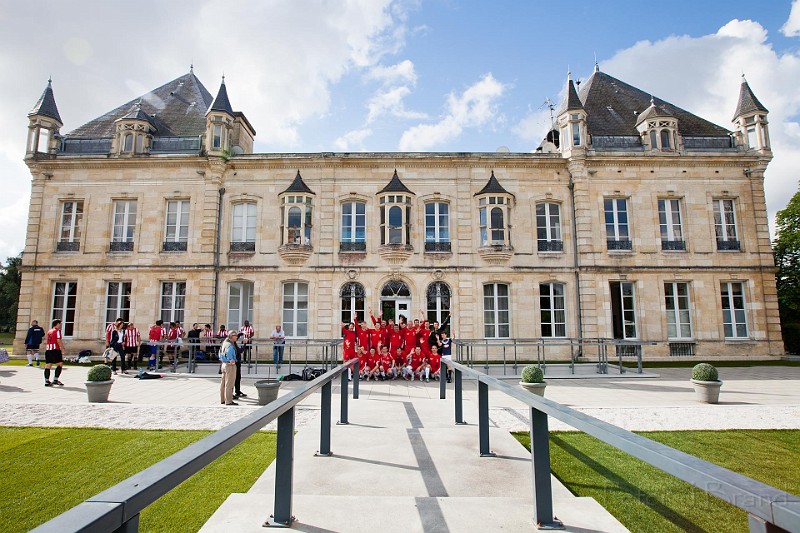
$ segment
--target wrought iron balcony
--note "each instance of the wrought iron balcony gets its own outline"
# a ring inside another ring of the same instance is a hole
[[[538,251],[543,252],[563,252],[563,241],[559,240],[553,240],[549,241],[543,240],[538,240]]]
[[[255,242],[230,242],[230,253],[251,253],[255,252]]]
[[[662,240],[662,250],[667,251],[686,251],[686,245],[685,241],[681,240]]]
[[[740,251],[740,241],[736,240],[721,240],[717,239],[717,249],[720,251]]]
[[[366,242],[340,242],[340,247],[339,252],[366,252]]]
[[[187,251],[187,242],[175,241],[164,241],[162,249],[165,252],[183,252]]]
[[[111,241],[110,244],[109,251],[114,252],[133,252],[134,242],[132,241]]]
[[[61,241],[57,243],[57,251],[62,252],[76,252],[80,250],[80,241]]]
[[[607,242],[607,249],[611,251],[615,250],[628,251],[632,250],[632,241],[629,239],[620,240],[608,239]]]
[[[443,253],[451,253],[451,242],[447,241],[448,242],[425,242],[424,252]]]

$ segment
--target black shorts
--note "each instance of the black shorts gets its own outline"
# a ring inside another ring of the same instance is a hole
[[[55,349],[57,350],[45,350],[45,362],[48,364],[54,364],[63,362],[63,358],[61,350]]]
[[[128,354],[136,354],[139,352],[139,348],[135,346],[128,346],[124,348],[125,353]]]
[[[39,351],[40,347],[40,344],[26,344],[26,350],[37,351]]]

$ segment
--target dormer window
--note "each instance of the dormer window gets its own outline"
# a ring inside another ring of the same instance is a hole
[[[298,195],[288,195],[283,197],[281,210],[282,228],[282,240],[281,244],[294,245],[311,245],[312,220],[313,210],[313,198],[310,196]]]
[[[667,150],[671,149],[670,134],[669,130],[662,129],[660,133],[661,143],[661,150]]]
[[[581,145],[581,130],[579,121],[581,117],[577,114],[571,114],[570,117],[572,133],[572,144],[576,147]]]
[[[509,198],[503,196],[486,196],[479,199],[479,215],[480,237],[481,246],[505,246],[509,244],[510,240],[508,225]]]
[[[131,153],[133,149],[133,135],[131,134],[126,134],[123,138],[123,147],[122,152],[125,153]]]
[[[222,142],[223,130],[221,124],[216,124],[213,128],[213,139],[212,148],[222,148]]]
[[[411,196],[403,194],[390,194],[380,197],[381,211],[381,244],[400,245],[410,245]]]

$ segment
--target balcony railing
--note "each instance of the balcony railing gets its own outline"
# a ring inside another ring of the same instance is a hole
[[[553,240],[549,241],[543,240],[538,240],[538,251],[543,252],[559,252],[563,251],[563,241],[559,240]]]
[[[424,252],[441,253],[451,253],[451,242],[447,242],[425,242]]]
[[[230,252],[235,253],[250,253],[255,252],[255,242],[230,242]]]
[[[80,250],[80,241],[61,241],[57,243],[57,251],[62,252],[76,252]]]
[[[340,242],[340,246],[339,251],[342,252],[366,252],[366,242]]]
[[[607,239],[607,246],[608,250],[613,251],[628,251],[632,250],[632,241],[629,239],[617,240],[611,239]]]
[[[685,241],[681,240],[662,240],[662,250],[667,251],[686,251],[686,246]]]
[[[187,251],[187,242],[175,241],[164,241],[162,249],[165,252],[183,252]]]
[[[722,251],[740,251],[740,241],[736,240],[721,240],[717,239],[717,250]]]
[[[109,251],[114,252],[132,252],[134,247],[134,241],[110,241]]]

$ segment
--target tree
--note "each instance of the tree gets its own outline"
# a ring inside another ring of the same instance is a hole
[[[784,343],[787,350],[792,353],[800,353],[800,190],[790,200],[785,208],[776,214],[777,236],[774,242],[775,263],[778,269],[776,276],[776,281]]]
[[[15,257],[8,257],[6,265],[0,267],[0,331],[15,331],[16,327],[17,313],[21,281],[21,275],[20,268],[22,260],[22,254]]]

